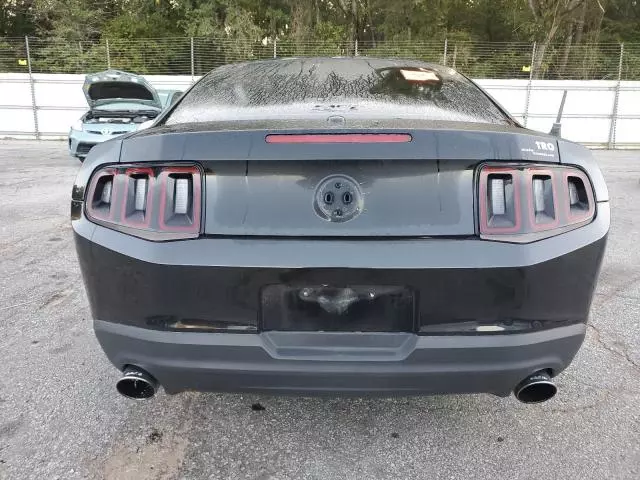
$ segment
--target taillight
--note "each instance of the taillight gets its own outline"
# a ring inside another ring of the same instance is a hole
[[[86,208],[87,212],[92,218],[107,221],[113,218],[113,213],[112,204],[114,189],[113,187],[116,174],[115,168],[105,168],[95,173],[90,184],[90,190],[91,194],[86,197]]]
[[[167,165],[157,166],[117,165],[103,168],[94,173],[90,182],[86,197],[86,213],[88,218],[96,223],[150,240],[165,240],[195,238],[200,234],[202,199],[202,177],[200,168],[195,165],[183,166]]]
[[[573,167],[523,164],[507,165],[498,165],[486,164],[481,167],[479,174],[479,225],[482,238],[523,243],[562,233],[590,222],[595,214],[595,203],[592,187],[588,177],[583,171]]]

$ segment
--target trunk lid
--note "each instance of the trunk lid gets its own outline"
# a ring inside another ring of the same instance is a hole
[[[473,170],[467,169],[467,162],[450,162],[439,164],[432,161],[397,160],[277,161],[249,161],[245,171],[240,171],[231,164],[208,164],[215,174],[206,176],[207,191],[205,232],[213,234],[301,237],[393,237],[473,235],[474,231],[473,196]]]
[[[162,107],[160,99],[156,90],[141,76],[126,72],[114,70],[109,70],[92,74],[86,76],[83,87],[83,91],[88,104],[91,108],[110,103],[131,103],[133,102],[158,108]]]

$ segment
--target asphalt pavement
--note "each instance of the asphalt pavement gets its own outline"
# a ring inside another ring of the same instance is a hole
[[[328,399],[189,393],[169,396],[161,392],[151,401],[137,402],[119,397],[114,387],[120,373],[107,362],[92,333],[89,308],[77,263],[68,215],[71,186],[80,162],[67,156],[64,142],[0,141],[0,478],[5,479],[271,479],[411,479],[640,479],[640,152],[596,152],[610,189],[613,218],[607,253],[593,305],[587,340],[570,368],[557,378],[559,394],[546,404],[530,405],[485,395],[385,399],[341,398]]]

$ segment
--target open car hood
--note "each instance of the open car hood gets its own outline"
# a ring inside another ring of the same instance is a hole
[[[160,99],[156,90],[141,76],[126,72],[114,70],[109,70],[88,75],[86,75],[83,90],[88,104],[91,108],[108,103],[114,103],[119,101],[140,103],[158,108],[163,108]]]

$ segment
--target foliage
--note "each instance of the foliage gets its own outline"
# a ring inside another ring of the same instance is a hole
[[[579,70],[585,78],[609,78],[617,69],[618,56],[614,50],[592,46],[598,42],[622,43],[640,42],[640,1],[634,0],[135,0],[1,0],[0,5],[0,37],[37,37],[32,46],[33,65],[42,71],[82,71],[103,68],[108,58],[111,66],[140,72],[191,73],[191,48],[194,52],[194,73],[199,74],[225,62],[273,56],[273,44],[277,43],[278,55],[354,55],[356,39],[359,54],[412,57],[443,62],[442,46],[446,38],[451,48],[447,53],[447,61],[471,75],[524,76],[522,68],[532,64],[530,43],[538,42],[537,55],[533,59],[535,75],[547,78],[573,78]],[[23,40],[6,38],[0,41],[0,69],[22,71],[17,61],[24,56]],[[630,49],[623,68],[629,75],[637,73],[640,51]]]

